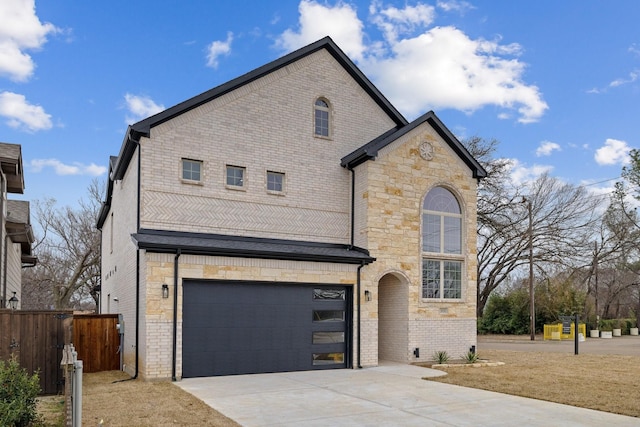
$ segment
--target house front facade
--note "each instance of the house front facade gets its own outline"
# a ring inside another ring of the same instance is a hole
[[[409,123],[328,37],[129,127],[118,155],[110,159],[108,190],[97,225],[102,232],[101,313],[122,313],[123,369],[134,376],[178,379],[184,377],[374,366],[382,359],[408,363],[430,360],[434,351],[446,351],[454,357],[465,354],[476,342],[476,186],[486,173],[431,111]]]

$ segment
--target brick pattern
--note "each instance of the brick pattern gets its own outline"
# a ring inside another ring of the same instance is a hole
[[[152,228],[342,243],[349,243],[350,211],[350,172],[340,166],[340,158],[394,126],[392,122],[327,52],[322,50],[301,60],[152,129],[151,138],[142,140],[143,186],[142,227]],[[320,95],[331,102],[332,139],[315,138],[313,134],[313,103]],[[179,178],[182,157],[203,160],[203,185],[184,184]],[[245,189],[241,191],[225,188],[225,164],[246,167]],[[266,189],[266,170],[273,170],[285,173],[285,196],[269,194]]]
[[[469,351],[471,346],[477,344],[476,325],[476,320],[468,318],[441,318],[439,319],[424,319],[412,321],[409,333],[410,362],[423,362],[432,361],[435,352],[440,351],[446,351],[451,359],[462,359],[465,354]],[[413,354],[413,348],[419,348],[420,357],[416,358]]]
[[[405,363],[407,359],[409,318],[408,320],[408,306],[409,302],[408,289],[406,282],[398,278],[392,274],[388,274],[379,280],[378,289],[378,312],[379,326],[378,330],[379,348],[379,359]]]
[[[114,183],[112,198],[111,210],[102,230],[102,285],[100,297],[101,313],[118,313],[123,314],[125,325],[123,360],[124,370],[132,376],[135,372],[135,329],[136,321],[135,317],[136,283],[136,248],[131,239],[131,234],[136,231],[137,179],[137,153],[135,154],[123,179]],[[141,337],[144,333],[143,324],[140,324]],[[144,351],[144,340],[141,347]],[[118,298],[117,303],[113,298]]]

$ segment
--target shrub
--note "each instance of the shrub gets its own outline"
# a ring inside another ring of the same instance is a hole
[[[463,359],[465,363],[470,364],[476,363],[478,361],[479,357],[478,353],[471,351],[469,351],[461,357]]]
[[[30,376],[25,369],[21,368],[15,358],[13,358],[7,362],[0,360],[0,425],[12,427],[21,427],[28,426],[38,421],[36,405],[36,398],[40,391],[39,378],[37,373]]]
[[[436,351],[433,356],[432,359],[439,364],[444,364],[448,362],[450,357],[446,351]]]

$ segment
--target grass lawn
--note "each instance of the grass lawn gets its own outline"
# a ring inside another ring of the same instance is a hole
[[[543,352],[527,352],[496,350],[487,350],[480,353],[482,359],[505,362],[503,366],[472,368],[453,367],[444,369],[449,375],[429,379],[435,381],[504,393],[631,416],[640,417],[640,406],[637,399],[640,394],[640,377],[637,372],[640,365],[640,356],[600,355],[589,354],[579,355]]]

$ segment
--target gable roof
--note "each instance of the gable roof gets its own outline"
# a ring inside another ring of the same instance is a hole
[[[399,126],[407,125],[407,121],[401,114],[371,82],[335,43],[329,36],[288,54],[239,77],[185,101],[130,126],[127,131],[111,179],[117,180],[123,177],[136,146],[141,136],[149,137],[151,128],[172,119],[212,100],[263,77],[266,75],[297,61],[320,50],[325,49],[347,72],[391,119]]]
[[[480,179],[486,177],[487,173],[479,163],[438,118],[433,111],[429,111],[418,118],[409,124],[392,129],[359,148],[341,159],[341,166],[351,169],[369,160],[375,160],[380,150],[425,122],[429,124],[438,134],[454,151],[472,171],[474,178]]]

